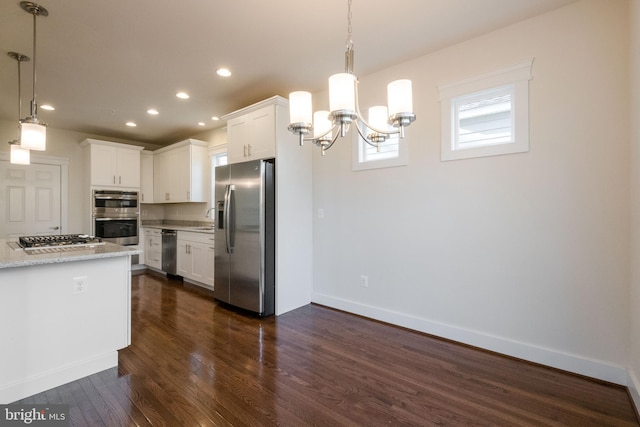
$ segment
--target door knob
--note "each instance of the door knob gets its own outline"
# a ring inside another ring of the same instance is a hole
[[[54,226],[56,227],[49,227],[49,229],[54,230],[58,230],[61,228],[58,226]]]

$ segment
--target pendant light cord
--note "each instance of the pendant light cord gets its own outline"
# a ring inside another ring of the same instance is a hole
[[[37,15],[34,11],[33,16],[33,96],[31,104],[31,117],[36,118],[37,111],[36,94],[36,27]]]

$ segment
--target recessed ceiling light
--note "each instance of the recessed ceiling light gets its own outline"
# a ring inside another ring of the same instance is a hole
[[[217,116],[213,116],[212,115],[211,120],[216,121],[220,120],[219,119],[219,117]]]
[[[189,95],[187,93],[183,92],[179,92],[175,95],[179,98],[184,99],[188,99],[189,97]]]
[[[200,122],[199,121],[198,126],[205,126],[205,123],[204,122]]]
[[[216,72],[219,76],[224,77],[228,77],[232,74],[230,70],[226,68],[219,68]]]
[[[157,115],[160,113],[155,109],[148,109],[147,112],[148,114],[153,115]]]
[[[52,111],[56,109],[52,106],[48,104],[43,104],[45,105],[41,105],[40,108],[45,110]]]
[[[126,126],[132,127],[136,127],[138,125],[134,122],[130,121],[126,123]]]

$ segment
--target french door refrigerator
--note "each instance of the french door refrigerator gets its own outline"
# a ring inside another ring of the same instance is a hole
[[[216,234],[214,280],[214,298],[218,300],[263,316],[274,315],[275,309],[275,160],[258,160],[215,167]]]

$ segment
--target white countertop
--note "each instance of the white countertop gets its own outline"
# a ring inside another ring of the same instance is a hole
[[[14,249],[8,245],[9,240],[5,239],[0,239],[0,269],[5,268],[23,267],[44,264],[60,263],[94,259],[136,255],[142,253],[142,251],[131,246],[123,246],[107,242],[101,245],[77,247],[70,246],[45,249],[33,251],[26,251],[22,249]]]

